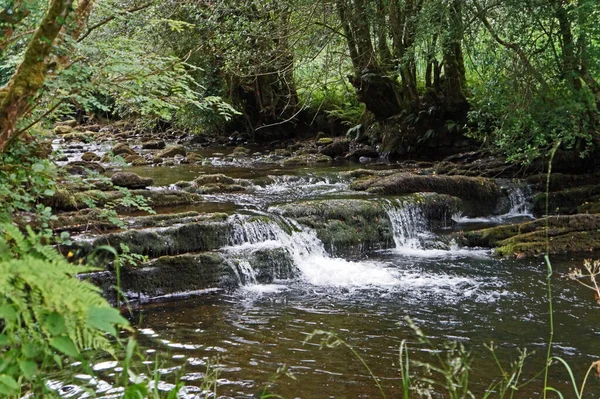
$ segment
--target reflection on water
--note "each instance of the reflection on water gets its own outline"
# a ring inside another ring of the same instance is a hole
[[[147,305],[138,311],[142,319],[142,345],[156,351],[169,367],[183,366],[185,385],[199,386],[208,361],[216,362],[220,372],[218,391],[224,397],[249,397],[267,383],[279,367],[285,364],[297,379],[280,378],[272,390],[288,398],[336,398],[377,397],[377,389],[358,360],[346,349],[320,349],[318,341],[305,343],[306,336],[316,329],[333,331],[354,347],[382,380],[389,397],[399,396],[398,349],[402,339],[409,339],[412,359],[432,360],[429,350],[417,342],[406,321],[408,315],[438,345],[447,340],[461,341],[473,352],[472,383],[475,392],[482,393],[499,374],[484,344],[495,341],[500,359],[507,364],[518,355],[517,347],[537,352],[529,359],[525,376],[531,377],[542,367],[546,338],[548,334],[545,286],[545,266],[540,262],[501,261],[480,255],[445,258],[412,257],[385,251],[367,263],[356,263],[347,270],[354,282],[362,276],[365,284],[350,284],[342,277],[336,286],[334,278],[324,277],[320,280],[305,275],[292,281],[280,281],[273,285],[245,287],[230,293],[190,298],[184,301]],[[598,313],[588,295],[572,283],[556,278],[555,295],[556,353],[570,361],[579,378],[598,353]],[[540,382],[520,392],[527,397],[540,391]],[[596,378],[587,386],[590,393],[600,394],[600,384]],[[566,381],[567,377],[557,366],[553,371],[553,380]],[[336,270],[337,265],[320,265],[325,273]],[[564,271],[566,266],[557,263],[556,268]]]

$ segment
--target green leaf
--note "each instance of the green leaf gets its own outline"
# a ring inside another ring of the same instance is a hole
[[[56,312],[52,312],[45,318],[44,326],[47,330],[52,336],[57,336],[62,334],[66,331],[66,327],[64,319],[60,314]]]
[[[20,388],[16,380],[12,377],[8,375],[4,374],[3,374],[1,375],[0,376],[0,387],[3,387],[7,389],[9,393],[12,392],[16,391]],[[7,391],[1,390],[5,392]]]
[[[0,318],[2,318],[5,320],[6,324],[11,324],[17,321],[17,314],[11,305],[5,305],[4,306],[0,306]]]
[[[38,371],[38,367],[36,363],[31,360],[23,359],[19,361],[19,366],[23,374],[27,379],[32,380],[34,376],[37,372]]]
[[[66,336],[60,336],[50,339],[50,345],[54,348],[66,355],[75,358],[79,358],[80,354],[76,347],[70,338]]]
[[[124,393],[123,398],[124,399],[142,399],[146,398],[148,394],[148,390],[146,384],[135,384],[127,387]]]
[[[0,335],[0,346],[5,346],[9,345],[11,341],[9,337],[7,335],[1,334]]]
[[[46,189],[42,194],[43,196],[47,196],[50,197],[54,195],[55,193],[56,192],[50,189]]]
[[[89,311],[86,323],[89,327],[103,331],[115,336],[118,334],[114,325],[123,326],[128,326],[129,324],[128,320],[121,316],[121,315],[117,309],[105,307],[92,307]]]
[[[41,352],[41,350],[39,346],[35,344],[31,343],[28,343],[24,344],[21,350],[24,356],[29,359],[33,359],[37,357]]]
[[[32,165],[32,170],[35,172],[40,172],[44,171],[45,167],[43,164],[40,163],[36,163]]]

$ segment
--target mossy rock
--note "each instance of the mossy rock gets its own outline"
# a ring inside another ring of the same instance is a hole
[[[247,190],[244,186],[237,184],[226,184],[212,183],[210,184],[206,184],[193,189],[193,193],[194,192],[201,194],[209,194],[226,193],[230,193],[243,192]]]
[[[520,257],[533,256],[546,252],[546,225],[548,229],[548,235],[550,239],[550,253],[579,252],[600,249],[600,246],[596,246],[600,229],[600,215],[576,214],[578,215],[562,215],[549,217],[519,224],[500,226],[458,234],[459,241],[468,246],[496,248],[496,253],[502,255],[515,255]]]
[[[208,175],[202,175],[195,179],[194,182],[197,186],[201,186],[209,184],[234,184],[236,180],[223,174],[210,174]]]
[[[333,143],[335,139],[327,137],[322,137],[317,140],[317,143],[320,145],[328,145]]]
[[[151,228],[140,230],[132,230],[100,236],[91,242],[75,242],[70,250],[78,250],[78,257],[88,256],[98,246],[109,245],[119,250],[122,244],[128,246],[132,253],[146,255],[152,258],[167,255],[171,256],[191,252],[210,251],[218,249],[229,244],[233,226],[227,221],[223,222],[217,221],[199,221],[170,227],[157,229]]]
[[[305,166],[317,164],[326,164],[332,162],[332,158],[328,156],[320,154],[303,154],[305,155],[300,155],[286,159],[282,160],[282,166],[286,167],[297,166]]]
[[[550,214],[572,214],[577,213],[579,208],[587,202],[595,202],[600,196],[600,185],[587,185],[589,186],[577,187],[549,193],[548,200],[548,209]],[[534,196],[533,203],[533,212],[537,215],[544,215],[546,212],[546,193],[544,192]]]
[[[211,252],[197,254],[190,254],[161,257],[137,268],[125,267],[121,269],[121,289],[129,294],[129,299],[136,299],[135,296],[142,297],[151,297],[221,287],[227,275],[231,272],[229,267],[224,261],[220,254]]]
[[[578,253],[587,252],[591,252],[600,250],[600,232],[596,231],[584,231],[580,232],[571,232],[563,234],[556,232],[549,237],[549,248],[547,245],[544,232],[536,232],[512,238],[501,242],[499,247],[495,251],[496,254],[502,256],[530,257],[539,256],[545,254],[548,247],[550,254]]]
[[[470,209],[466,209],[466,213],[473,216],[492,214],[502,194],[500,186],[492,179],[458,176],[420,175],[403,172],[381,177],[377,176],[369,176],[357,180],[350,185],[351,190],[366,191],[374,194],[385,195],[394,195],[424,192],[432,192],[454,196],[471,203]]]

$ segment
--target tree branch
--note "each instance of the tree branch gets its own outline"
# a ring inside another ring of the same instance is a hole
[[[113,20],[118,16],[124,15],[142,10],[149,7],[154,3],[150,2],[139,6],[125,10],[123,10],[114,15],[110,16],[103,20],[88,28],[88,30],[80,37],[77,40],[78,43],[82,41],[86,38],[95,30],[105,25]]]

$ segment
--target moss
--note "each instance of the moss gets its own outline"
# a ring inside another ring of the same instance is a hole
[[[587,202],[596,200],[600,193],[600,185],[589,185],[587,186],[573,188],[550,193],[548,197],[548,202],[550,214],[572,214],[577,212],[578,208]],[[546,212],[546,193],[540,193],[535,195],[533,201],[533,210],[536,215],[544,215]]]
[[[467,213],[471,215],[486,215],[493,212],[501,195],[500,186],[492,179],[458,176],[419,175],[403,172],[383,177],[371,176],[367,178],[358,180],[351,184],[351,189],[359,191],[365,191],[375,194],[395,195],[422,192],[432,192],[454,196],[469,202],[473,205]]]
[[[130,294],[134,294],[149,296],[156,296],[210,288],[217,288],[222,286],[222,282],[229,270],[221,255],[217,253],[209,252],[208,253],[180,255],[159,258],[139,268],[123,268],[121,274],[122,289]]]
[[[194,182],[197,186],[201,186],[209,184],[232,184],[236,183],[234,179],[223,174],[210,174],[208,175],[202,175],[195,179]]]
[[[563,234],[556,234],[549,238],[549,252],[553,254],[582,252],[588,252],[600,250],[600,232],[596,231],[584,231],[580,232],[570,232]],[[501,246],[495,249],[495,253],[502,256],[532,257],[546,253],[546,248],[545,234],[539,232],[535,232],[517,237],[520,239],[511,239],[501,242]]]
[[[496,247],[496,253],[500,255],[533,256],[544,252],[546,248],[546,218],[520,224],[501,226],[464,233],[460,237],[466,246]],[[568,216],[570,215],[553,216],[548,219],[548,234],[550,238],[550,253],[577,252],[600,249],[599,245],[600,215],[591,215],[579,214]]]
[[[228,193],[241,192],[246,191],[246,187],[236,184],[228,184],[213,183],[204,185],[192,190],[196,192],[200,194],[209,194],[224,193]]]

